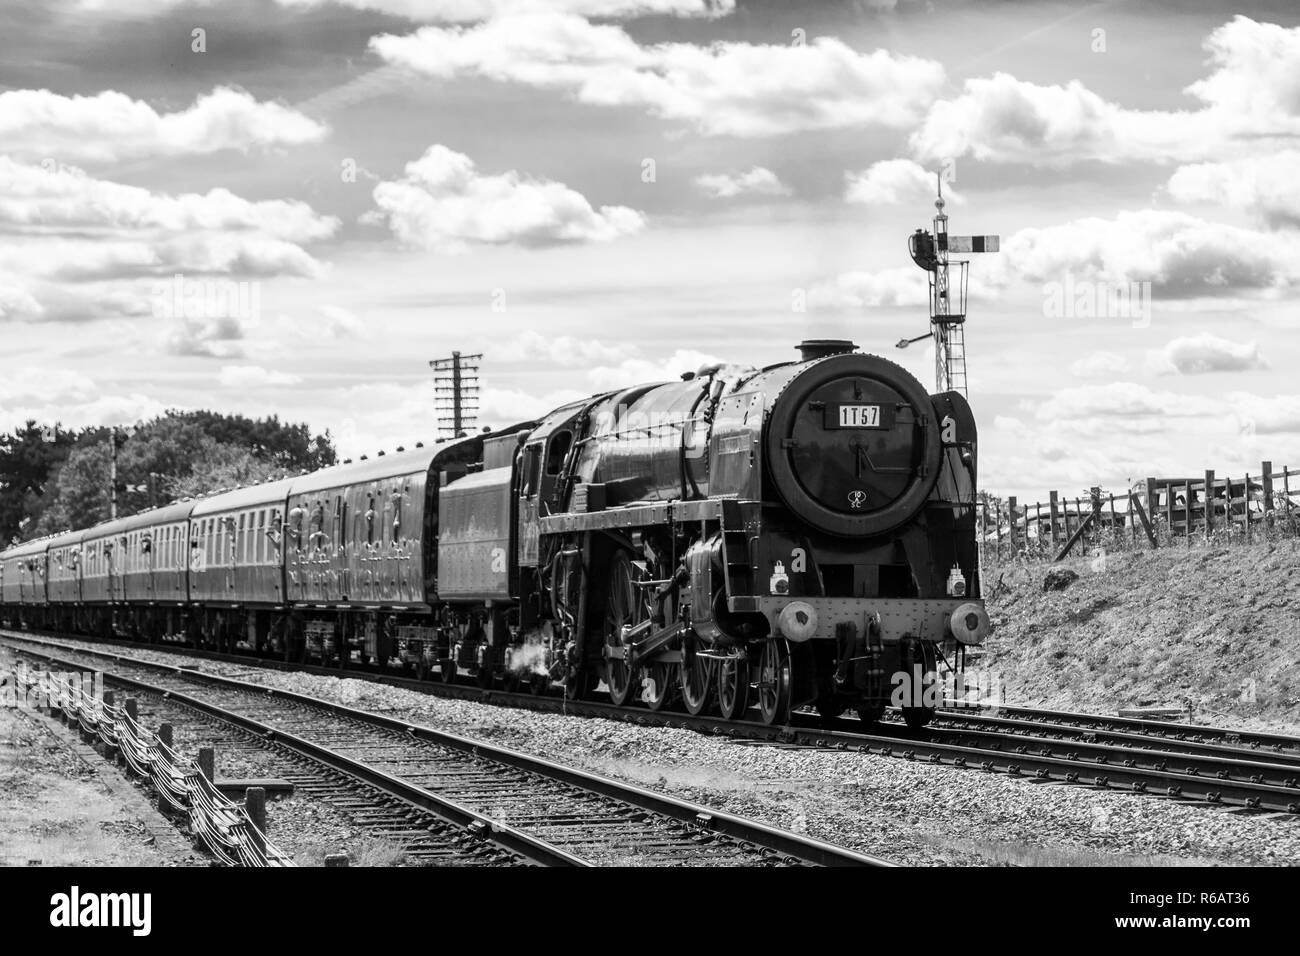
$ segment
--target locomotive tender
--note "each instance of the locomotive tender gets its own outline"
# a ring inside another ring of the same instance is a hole
[[[876,720],[892,701],[918,726],[935,710],[938,663],[960,672],[968,646],[981,644],[990,627],[980,596],[975,514],[976,429],[967,401],[954,391],[932,396],[906,370],[837,339],[802,342],[800,360],[761,369],[713,365],[669,383],[636,386],[569,403],[536,421],[184,502],[0,551],[0,614],[8,623],[283,655],[285,659],[403,668],[427,675],[586,697],[605,694],[617,705],[675,706],[739,719],[753,705],[763,722],[785,723],[793,707],[812,704],[828,718],[853,707],[864,720]]]

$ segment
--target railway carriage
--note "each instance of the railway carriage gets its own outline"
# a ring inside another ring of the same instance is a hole
[[[812,705],[828,718],[850,709],[873,721],[893,702],[917,726],[935,711],[939,663],[956,672],[987,633],[976,547],[976,428],[970,408],[959,393],[930,394],[904,369],[840,340],[802,343],[799,360],[758,369],[725,365],[705,367],[676,381],[620,389],[566,404],[535,422],[215,495],[0,552],[0,611],[11,620],[40,623],[29,608],[73,602],[80,629],[156,639],[180,633],[189,642],[333,663],[403,668],[451,681],[461,676],[575,696],[606,695],[616,704],[743,716],[752,705],[766,723],[785,722],[795,706]],[[47,596],[46,566],[51,559],[59,570]]]

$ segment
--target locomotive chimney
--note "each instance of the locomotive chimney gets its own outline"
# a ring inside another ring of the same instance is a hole
[[[801,342],[797,347],[801,354],[801,361],[810,361],[837,354],[855,351],[856,346],[852,341],[832,339],[809,339]]]

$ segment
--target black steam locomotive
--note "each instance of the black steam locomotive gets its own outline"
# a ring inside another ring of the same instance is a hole
[[[420,675],[586,697],[605,693],[613,703],[743,716],[752,706],[766,723],[784,723],[793,707],[812,704],[826,717],[851,709],[874,721],[893,702],[915,726],[928,720],[937,702],[939,661],[960,672],[967,647],[981,643],[990,628],[981,600],[975,524],[976,431],[969,405],[957,392],[931,396],[906,370],[843,341],[804,341],[800,360],[764,369],[710,366],[670,383],[642,385],[570,403],[534,422],[189,501],[0,552],[0,616],[15,624],[282,655],[288,659],[403,668]]]

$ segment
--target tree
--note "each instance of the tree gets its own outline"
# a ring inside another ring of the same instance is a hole
[[[10,434],[0,435],[0,546],[28,534],[48,504],[46,497],[47,485],[76,443],[75,433],[61,428],[58,423],[51,427],[41,427],[33,420],[28,420],[23,427]]]
[[[282,424],[277,417],[253,419],[210,412],[171,411],[127,430],[119,444],[117,460],[117,514],[122,517],[181,498],[323,467],[335,463],[336,455],[329,432],[314,436],[305,424]],[[0,529],[7,540],[83,528],[107,519],[110,511],[111,428],[87,428],[78,433],[40,428],[31,422],[14,436],[0,436]]]

